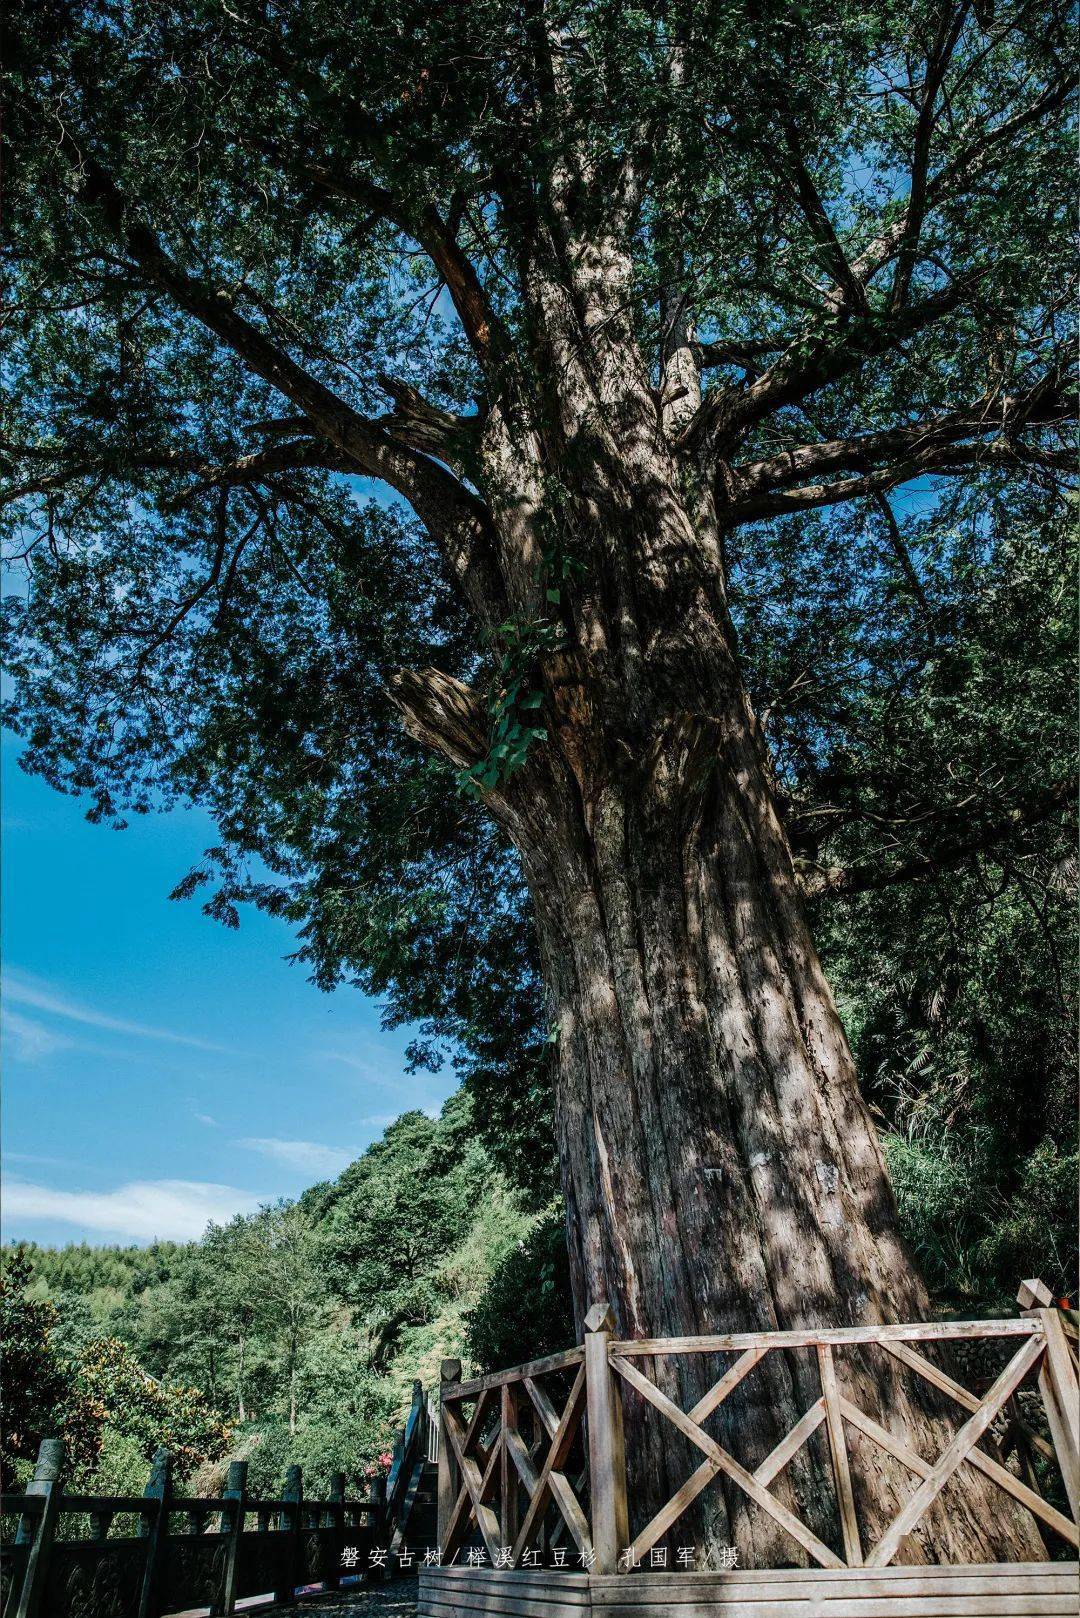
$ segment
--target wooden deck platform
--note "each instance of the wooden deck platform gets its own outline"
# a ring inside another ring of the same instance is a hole
[[[500,1570],[451,1567],[422,1570],[419,1577],[417,1618],[557,1618],[564,1613],[579,1618],[1058,1618],[1074,1618],[1080,1606],[1080,1568],[1076,1562],[1030,1564],[741,1571],[709,1573],[643,1572],[624,1575],[592,1575],[551,1570]]]

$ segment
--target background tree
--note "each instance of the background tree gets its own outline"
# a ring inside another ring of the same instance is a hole
[[[626,1334],[874,1319],[922,1312],[928,1299],[901,1245],[877,1136],[806,920],[800,889],[836,896],[915,875],[888,840],[838,866],[822,832],[835,809],[841,850],[862,777],[816,741],[791,761],[767,746],[768,658],[734,627],[739,553],[756,524],[789,518],[806,547],[835,543],[865,501],[931,637],[965,630],[935,618],[894,490],[931,475],[980,492],[973,538],[992,557],[1019,482],[1043,530],[1053,519],[1069,395],[1062,349],[1064,8],[917,4],[887,16],[836,3],[808,18],[791,6],[484,5],[436,12],[407,3],[386,7],[207,6],[189,19],[140,5],[39,7],[14,52],[13,99],[27,186],[15,207],[20,310],[14,535],[32,584],[15,609],[13,669],[29,767],[92,797],[101,819],[175,795],[198,797],[218,816],[222,844],[179,890],[223,876],[207,907],[229,922],[242,895],[296,918],[320,979],[346,968],[422,1007],[431,964],[450,951],[460,986],[449,1006],[489,1092],[502,1077],[541,1105],[536,1058],[554,1035],[555,1109],[577,1311],[607,1295]],[[1070,784],[1055,774],[985,784],[958,758],[953,796],[916,807],[923,874],[1061,810]],[[969,1484],[908,1549],[976,1558],[1034,1542]],[[720,1413],[767,1449],[814,1395],[794,1369],[773,1362]],[[700,1533],[760,1562],[790,1554],[772,1528],[717,1491]],[[682,1481],[682,1457],[634,1430],[633,1465],[644,1510]],[[516,1045],[483,1035],[501,997],[500,951],[522,968]],[[918,1443],[940,1441],[933,1409],[897,1379],[883,1391]],[[895,1485],[879,1459],[858,1471],[868,1531],[892,1513]],[[408,502],[418,520],[357,506],[351,477],[378,479]],[[808,1518],[829,1533],[812,1458],[784,1480]],[[378,687],[387,678],[395,708],[428,760],[396,738]],[[709,1366],[660,1373],[685,1404]],[[424,1014],[445,1027],[446,999],[430,992]],[[811,671],[833,649],[807,638]]]
[[[226,1306],[231,1303],[240,1343],[244,1342],[243,1321],[256,1319],[280,1360],[287,1403],[289,1433],[295,1433],[299,1411],[299,1379],[303,1351],[326,1306],[325,1273],[319,1254],[320,1235],[311,1214],[298,1203],[281,1201],[245,1221],[234,1221],[232,1249]]]
[[[6,1258],[0,1278],[0,1333],[3,1343],[3,1440],[0,1446],[0,1488],[14,1493],[29,1480],[42,1438],[63,1437],[69,1467],[91,1468],[100,1454],[105,1408],[86,1391],[73,1389],[71,1369],[52,1341],[58,1318],[54,1304],[27,1296],[32,1267],[24,1255],[16,1254]]]

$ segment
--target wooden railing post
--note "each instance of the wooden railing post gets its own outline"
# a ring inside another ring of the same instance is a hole
[[[448,1434],[445,1409],[442,1394],[448,1385],[458,1382],[461,1376],[461,1361],[457,1359],[446,1359],[441,1362],[440,1373],[440,1399],[439,1418],[440,1428],[438,1461],[437,1528],[439,1551],[445,1550],[447,1531],[456,1496],[457,1486],[452,1446]]]
[[[610,1574],[619,1571],[619,1558],[629,1541],[624,1441],[621,1397],[608,1359],[614,1321],[613,1313],[606,1303],[595,1304],[586,1315],[584,1343],[591,1503],[591,1535],[597,1574]]]
[[[816,1349],[837,1503],[847,1566],[855,1567],[863,1565],[863,1555],[853,1495],[846,1441],[831,1347],[819,1343]]]
[[[519,1498],[519,1477],[507,1437],[508,1432],[517,1432],[518,1420],[517,1389],[507,1382],[500,1390],[500,1434],[502,1442],[500,1462],[500,1512],[501,1546],[512,1548],[516,1542],[520,1526],[518,1506]]]
[[[328,1526],[334,1530],[332,1542],[332,1566],[334,1571],[328,1575],[325,1582],[330,1589],[338,1589],[340,1584],[341,1557],[345,1534],[345,1510],[346,1476],[345,1472],[337,1472],[332,1475],[329,1493]]]
[[[222,1531],[228,1535],[218,1610],[223,1616],[235,1613],[238,1582],[240,1542],[244,1528],[248,1463],[244,1461],[234,1461],[229,1464],[223,1498],[237,1502],[228,1519],[222,1514]]]
[[[21,1588],[14,1610],[14,1618],[37,1618],[42,1611],[42,1600],[47,1579],[49,1556],[59,1510],[60,1488],[59,1480],[64,1460],[64,1443],[58,1439],[44,1439],[40,1443],[32,1481],[27,1485],[26,1494],[44,1498],[41,1513],[21,1518],[16,1533],[16,1543],[28,1546]]]
[[[144,1491],[144,1498],[153,1502],[141,1519],[139,1533],[147,1542],[140,1595],[137,1611],[139,1618],[157,1618],[160,1606],[160,1594],[159,1589],[162,1560],[168,1528],[168,1511],[171,1486],[171,1455],[163,1448],[156,1451],[152,1463],[150,1477]]]
[[[1055,1451],[1074,1520],[1080,1519],[1080,1389],[1059,1311],[1052,1306],[1052,1293],[1040,1279],[1022,1281],[1017,1300],[1024,1313],[1038,1319],[1042,1327],[1046,1345],[1046,1355],[1039,1374],[1039,1386]]]
[[[298,1465],[291,1465],[287,1469],[282,1499],[284,1503],[281,1526],[289,1533],[284,1552],[286,1583],[281,1589],[274,1592],[275,1603],[292,1605],[300,1574],[300,1542],[302,1519],[302,1468]]]

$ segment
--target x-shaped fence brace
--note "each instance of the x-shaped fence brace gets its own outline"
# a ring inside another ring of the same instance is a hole
[[[549,1507],[553,1502],[564,1525],[582,1553],[591,1554],[590,1525],[564,1467],[581,1425],[585,1407],[585,1368],[579,1364],[561,1414],[536,1376],[525,1375],[512,1384],[481,1388],[467,1424],[449,1400],[443,1407],[443,1427],[462,1480],[447,1521],[442,1547],[443,1561],[450,1561],[474,1520],[493,1563],[517,1567],[540,1530]],[[538,1435],[530,1446],[518,1426],[518,1389],[524,1390],[535,1413]],[[519,1493],[523,1487],[528,1503],[518,1526]],[[501,1497],[499,1513],[490,1502],[498,1488]],[[549,1443],[539,1467],[537,1460],[545,1438]]]
[[[902,1543],[962,1464],[972,1464],[1074,1546],[1078,1545],[1078,1526],[976,1445],[1003,1408],[1048,1352],[1043,1337],[1029,1336],[983,1397],[977,1398],[904,1343],[883,1341],[882,1348],[973,1412],[932,1465],[838,1392],[831,1344],[816,1344],[822,1394],[751,1474],[701,1426],[770,1350],[767,1345],[747,1349],[689,1412],[683,1411],[627,1358],[613,1352],[610,1366],[703,1452],[706,1459],[634,1539],[628,1560],[637,1563],[677,1521],[704,1487],[723,1472],[783,1528],[823,1567],[887,1567]],[[880,1446],[922,1480],[918,1487],[869,1553],[864,1556],[855,1509],[844,1428],[845,1421]],[[770,1491],[768,1487],[822,1423],[826,1423],[845,1553],[843,1561]],[[1043,1452],[1054,1453],[1042,1440],[1036,1440]]]

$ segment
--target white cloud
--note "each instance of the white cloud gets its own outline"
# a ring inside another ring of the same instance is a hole
[[[209,1222],[224,1223],[238,1213],[253,1212],[261,1199],[229,1185],[179,1180],[133,1181],[105,1193],[60,1190],[29,1182],[8,1180],[4,1186],[3,1209],[5,1221],[50,1220],[133,1239],[189,1240],[201,1236]]]
[[[71,1000],[43,983],[9,968],[4,974],[3,993],[6,1000],[76,1023],[132,1036],[182,1045],[207,1051],[224,1052],[226,1048],[195,1037],[125,1019],[112,1016]],[[19,1015],[8,1012],[7,1019]]]
[[[194,1120],[208,1127],[217,1127],[217,1121],[210,1115],[195,1111],[192,1115]]]
[[[2,1031],[5,1044],[10,1041],[11,1052],[15,1059],[24,1062],[36,1062],[51,1055],[60,1050],[72,1048],[73,1043],[70,1039],[49,1029],[45,1025],[18,1012],[7,1010],[3,1018]]]
[[[249,1137],[236,1142],[242,1147],[259,1153],[296,1171],[321,1175],[335,1174],[348,1165],[357,1156],[355,1152],[308,1141]]]

